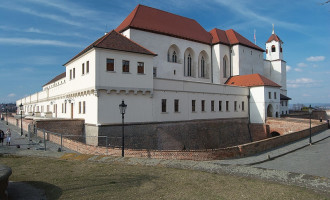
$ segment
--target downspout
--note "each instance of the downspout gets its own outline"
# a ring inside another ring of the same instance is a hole
[[[230,46],[230,59],[229,57],[230,65],[230,76],[229,77],[233,76],[232,75],[232,46]]]
[[[253,142],[253,140],[250,128],[251,122],[251,117],[250,102],[250,96],[251,98],[250,93],[250,86],[249,88],[248,103],[248,130],[250,138],[250,142]]]
[[[213,83],[213,52],[212,54],[213,51],[213,47],[211,43],[211,83]]]

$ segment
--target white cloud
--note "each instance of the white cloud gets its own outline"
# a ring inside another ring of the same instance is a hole
[[[52,20],[58,22],[80,27],[84,26],[81,23],[70,20],[61,16],[55,15],[54,14],[42,13],[43,12],[33,10],[29,8],[17,6],[18,5],[10,5],[0,4],[0,7],[6,9],[10,10],[14,10],[20,12],[36,16],[43,18]]]
[[[291,30],[298,31],[303,28],[301,25],[293,23],[282,21],[275,19],[267,17],[264,16],[266,15],[262,15],[255,12],[246,5],[245,5],[247,1],[236,1],[220,0],[216,0],[216,2],[228,7],[229,8],[235,12],[235,14],[237,13],[241,15],[254,21],[257,20],[262,21],[260,22],[265,22],[269,24],[273,23],[277,25]]]
[[[299,68],[295,68],[293,69],[297,72],[302,72],[303,70]]]
[[[291,70],[292,68],[292,67],[288,65],[287,64],[286,69],[287,72]]]
[[[60,41],[54,40],[43,40],[24,38],[1,38],[0,36],[0,44],[20,45],[44,45],[53,46],[72,47],[82,47],[81,45],[67,42]]]
[[[316,62],[325,60],[325,56],[312,56],[307,58],[306,59],[306,60],[312,62]]]
[[[307,67],[308,65],[302,62],[300,63],[298,63],[297,66],[300,67]]]
[[[15,97],[17,95],[13,93],[11,93],[7,96],[10,97]]]
[[[287,82],[287,86],[290,88],[307,87],[314,87],[319,86],[321,81],[314,80],[310,78],[297,78],[299,79],[292,80],[288,80]]]

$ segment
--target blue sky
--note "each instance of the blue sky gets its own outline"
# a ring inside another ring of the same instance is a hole
[[[151,0],[147,1],[97,0],[2,0],[0,6],[0,74],[1,78],[0,103],[14,102],[23,97],[40,91],[43,85],[57,75],[66,70],[62,65],[91,43],[103,35],[105,31],[109,31],[116,28],[124,19],[138,4],[142,4],[194,19],[198,22],[208,31],[214,28],[218,28],[226,30],[232,28],[253,42],[253,33],[256,29],[257,45],[263,48],[272,30],[272,24],[275,23],[275,32],[284,41],[283,54],[288,67],[287,76],[288,96],[293,99],[290,103],[330,103],[330,9],[330,3],[322,4],[327,0],[298,0],[294,1],[280,0],[273,1],[255,0],[215,0],[211,1],[205,0],[171,0],[163,1]]]

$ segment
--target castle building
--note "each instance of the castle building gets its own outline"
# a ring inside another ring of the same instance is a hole
[[[35,117],[50,118],[85,119],[85,136],[99,136],[121,123],[121,117],[118,106],[123,99],[127,105],[127,112],[125,116],[125,124],[142,124],[149,127],[158,124],[185,123],[194,121],[246,119],[250,123],[265,123],[268,117],[278,117],[288,113],[288,101],[286,85],[286,63],[283,59],[283,43],[274,31],[266,43],[266,59],[264,59],[264,49],[254,44],[234,30],[221,30],[216,28],[208,32],[195,20],[142,5],[138,5],[117,28],[98,39],[64,64],[65,72],[57,76],[42,87],[42,91],[18,100],[17,105],[24,104],[24,113]],[[170,129],[161,131],[169,132]]]

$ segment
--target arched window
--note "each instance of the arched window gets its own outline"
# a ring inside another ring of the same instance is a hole
[[[268,49],[266,49],[266,54],[268,54]]]
[[[276,52],[276,50],[275,45],[272,45],[271,50],[272,48],[272,52]]]
[[[172,62],[177,63],[177,56],[175,51],[173,51],[172,58]]]
[[[205,77],[205,61],[203,56],[202,55],[201,62],[201,77]]]
[[[189,53],[187,60],[187,76],[192,76],[192,69],[191,60],[191,56]]]

